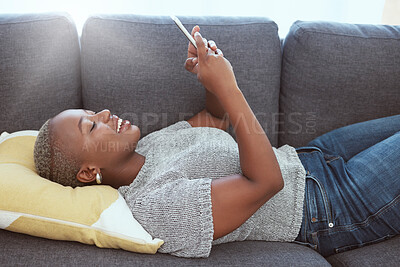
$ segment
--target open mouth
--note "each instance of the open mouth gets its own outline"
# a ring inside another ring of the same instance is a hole
[[[116,130],[117,133],[121,133],[125,131],[130,127],[131,123],[127,120],[123,120],[119,118],[118,118]]]

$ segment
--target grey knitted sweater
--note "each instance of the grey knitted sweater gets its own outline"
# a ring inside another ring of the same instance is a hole
[[[138,143],[136,152],[145,156],[145,162],[135,179],[129,186],[120,187],[119,191],[124,197],[134,216],[143,227],[153,236],[165,241],[158,251],[182,257],[208,257],[213,244],[247,240],[284,241],[294,241],[299,232],[302,220],[305,182],[305,171],[294,148],[287,145],[273,149],[277,158],[285,184],[284,188],[265,204],[242,225],[234,231],[223,237],[213,241],[213,227],[211,203],[211,181],[224,176],[241,173],[238,146],[234,139],[225,131],[208,127],[192,127],[187,121],[181,121],[143,137]]]

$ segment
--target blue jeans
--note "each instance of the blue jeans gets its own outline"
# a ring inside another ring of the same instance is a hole
[[[312,247],[325,257],[337,253],[388,239],[400,233],[400,115],[382,118],[350,125],[334,130],[319,137],[310,142],[307,146],[295,149],[306,170],[306,182],[303,220],[300,232],[295,242]]]

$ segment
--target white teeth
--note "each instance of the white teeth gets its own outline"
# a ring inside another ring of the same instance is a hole
[[[117,132],[121,131],[120,130],[120,128],[122,123],[122,119],[119,118],[118,121],[118,123]]]

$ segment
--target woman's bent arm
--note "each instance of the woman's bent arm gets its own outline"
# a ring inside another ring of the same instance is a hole
[[[278,163],[268,138],[237,85],[231,65],[224,57],[206,49],[200,34],[196,32],[195,37],[198,48],[198,78],[205,87],[217,97],[223,108],[228,114],[230,122],[234,129],[239,149],[240,163],[243,175],[238,174],[225,177],[213,181],[211,191],[214,232],[214,240],[233,231],[254,214],[262,205],[283,188],[283,180]]]
[[[212,181],[212,202],[214,229],[214,239],[224,236],[234,230],[242,224],[249,218],[267,201],[283,188],[283,181],[278,163],[269,141],[267,137],[240,90],[237,88],[230,91],[226,96],[222,96],[220,101],[227,112],[231,123],[235,131],[239,149],[240,163],[243,175],[233,175]]]

